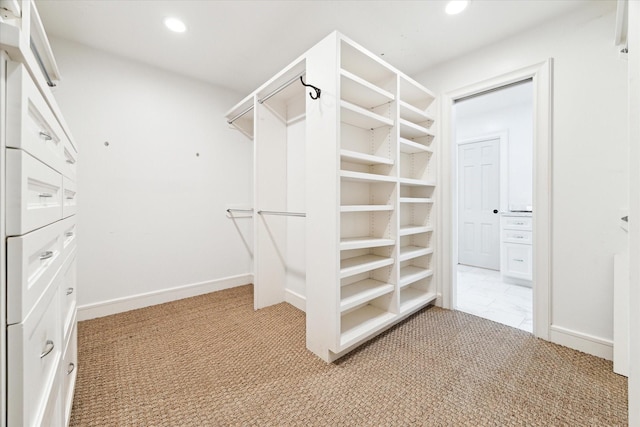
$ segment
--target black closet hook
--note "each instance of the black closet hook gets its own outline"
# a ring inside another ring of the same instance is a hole
[[[310,87],[314,89],[316,93],[316,94],[315,98],[310,92],[309,94],[310,98],[315,100],[316,99],[320,98],[321,93],[321,89],[309,84],[307,84],[303,81],[303,77],[301,75],[300,78],[302,85],[306,87]]]

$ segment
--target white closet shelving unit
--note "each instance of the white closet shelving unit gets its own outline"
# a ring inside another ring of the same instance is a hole
[[[437,150],[430,109],[435,97],[430,91],[341,34],[335,31],[228,112],[226,120],[254,141],[255,309],[286,301],[306,311],[307,318],[307,348],[326,361],[332,361],[426,305],[438,302],[439,292],[434,271],[436,178],[434,157]],[[303,73],[307,83],[322,89],[320,99],[311,99],[312,92],[294,80]],[[266,210],[284,212],[306,212],[306,218],[286,216],[268,217],[259,213]],[[304,258],[294,256],[303,252]]]

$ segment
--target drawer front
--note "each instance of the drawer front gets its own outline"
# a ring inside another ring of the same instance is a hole
[[[532,280],[532,269],[533,253],[531,245],[505,243],[503,246],[503,265],[502,274],[506,276],[527,280]]]
[[[63,254],[62,260],[66,260],[76,247],[77,245],[76,219],[75,215],[60,221],[61,226]]]
[[[34,308],[38,300],[51,284],[63,261],[63,237],[61,223],[55,223],[19,237],[12,237],[7,239],[7,276],[8,280],[7,289],[8,297],[7,312],[8,324],[22,323]]]
[[[76,180],[77,166],[76,167],[78,153],[75,148],[68,139],[65,139],[63,144],[64,158],[64,164],[62,174],[68,178],[75,181]]]
[[[508,230],[506,228],[503,232],[503,242],[512,243],[528,244],[532,244],[532,232],[530,231]]]
[[[515,217],[503,216],[502,219],[503,229],[523,230],[527,230],[532,231],[532,217]]]
[[[49,397],[49,398],[40,427],[61,427],[65,426],[63,418],[63,399],[62,386],[58,378],[54,387]]]
[[[61,173],[65,165],[64,150],[65,141],[69,140],[45,100],[40,93],[25,67],[17,63],[9,62],[7,84],[7,146],[22,149],[28,152],[33,156]]]
[[[13,236],[24,234],[38,228],[42,227],[62,218],[62,176],[57,172],[22,150],[6,149],[7,159],[6,171],[7,175],[6,224],[7,235]]]
[[[76,197],[77,193],[77,187],[75,182],[66,177],[63,177],[63,217],[67,217],[75,214],[77,207]]]
[[[63,388],[62,392],[63,396],[63,404],[64,424],[65,426],[69,424],[73,400],[78,367],[77,350],[77,327],[73,327],[70,338],[63,356],[63,362],[61,365],[61,372]]]
[[[73,327],[73,323],[75,318],[76,306],[77,284],[76,252],[74,251],[64,262],[61,271],[62,279],[62,283],[59,289],[63,337],[66,342]]]
[[[23,323],[9,326],[7,330],[8,356],[7,355],[8,389],[12,392],[7,396],[8,412],[8,426],[23,426],[42,425],[49,398],[55,392],[63,346],[60,328],[59,300],[56,295],[59,282],[58,276],[54,281],[54,286],[50,287],[34,309]]]

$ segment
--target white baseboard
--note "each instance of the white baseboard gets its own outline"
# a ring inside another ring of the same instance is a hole
[[[285,301],[290,304],[302,311],[306,313],[306,297],[299,294],[291,290],[285,289]]]
[[[124,297],[86,305],[78,306],[77,316],[77,320],[81,321],[110,315],[159,304],[209,293],[235,287],[253,283],[253,274],[243,274],[224,278],[156,291]]]
[[[586,353],[609,360],[613,360],[613,342],[609,340],[554,325],[550,326],[550,341]]]

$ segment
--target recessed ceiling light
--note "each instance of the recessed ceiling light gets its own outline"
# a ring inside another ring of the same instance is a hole
[[[186,25],[179,19],[172,17],[168,17],[164,19],[164,23],[167,28],[173,32],[182,33],[186,31]]]
[[[450,1],[449,1],[446,7],[445,11],[447,14],[454,15],[460,13],[464,10],[465,10],[469,3],[469,0],[452,0]]]

